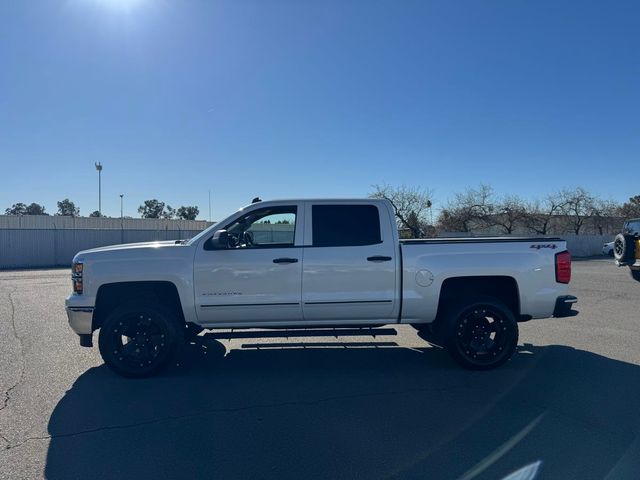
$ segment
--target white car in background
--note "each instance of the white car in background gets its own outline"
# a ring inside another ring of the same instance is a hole
[[[613,257],[614,255],[614,242],[609,242],[604,244],[602,250],[602,254],[608,256]]]

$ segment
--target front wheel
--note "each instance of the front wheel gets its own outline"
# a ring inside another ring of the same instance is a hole
[[[445,313],[446,330],[445,337],[445,347],[455,361],[465,368],[473,370],[486,370],[496,368],[510,359],[516,350],[518,339],[518,326],[513,313],[505,304],[498,300],[490,297],[479,297],[451,307]]]
[[[178,322],[168,310],[159,305],[151,303],[125,305],[117,308],[108,315],[101,327],[99,337],[99,348],[101,355],[107,366],[122,376],[135,378],[148,377],[159,371],[169,362],[176,352],[182,337]]]

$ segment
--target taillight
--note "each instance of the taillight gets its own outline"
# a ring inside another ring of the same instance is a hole
[[[73,292],[76,294],[83,294],[83,263],[74,263],[72,266],[72,276]]]
[[[555,268],[556,282],[568,284],[571,279],[571,255],[569,251],[566,251],[555,254]]]

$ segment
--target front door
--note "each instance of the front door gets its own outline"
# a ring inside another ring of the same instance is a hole
[[[296,203],[288,206],[266,207],[255,207],[235,220],[230,225],[220,226],[228,231],[228,248],[212,248],[209,241],[199,245],[194,265],[195,300],[199,322],[204,325],[213,325],[223,323],[239,323],[281,321],[296,321],[302,319],[301,299],[302,263],[301,232],[296,231],[301,209]]]

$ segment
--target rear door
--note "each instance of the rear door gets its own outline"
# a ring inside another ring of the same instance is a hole
[[[308,202],[305,215],[306,233],[303,257],[303,276],[302,299],[304,319],[308,321],[343,321],[388,323],[390,319],[397,317],[396,278],[397,247],[390,233],[391,229],[388,213],[375,204],[359,203],[320,203]]]

